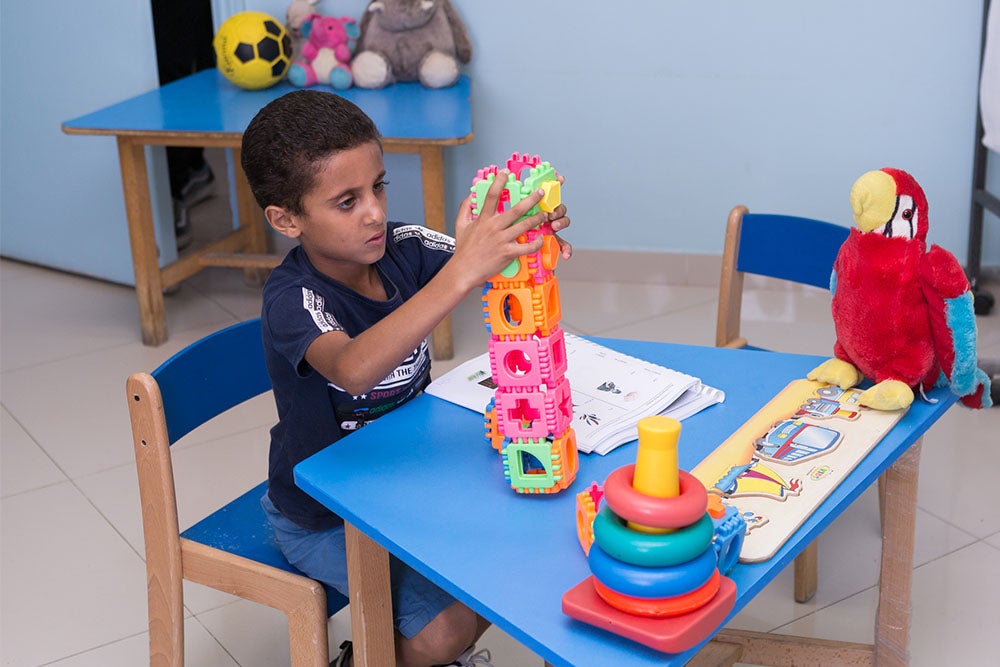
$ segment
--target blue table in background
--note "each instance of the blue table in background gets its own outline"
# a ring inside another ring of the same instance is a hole
[[[235,169],[239,226],[228,236],[160,268],[156,244],[144,147],[152,145],[232,148],[238,166],[242,133],[260,107],[295,88],[285,81],[265,90],[250,91],[237,88],[214,69],[204,71],[62,124],[62,130],[69,134],[113,136],[117,138],[143,342],[148,345],[161,345],[167,338],[163,291],[208,266],[231,266],[253,271],[272,269],[280,259],[267,254],[265,223],[240,168]],[[443,147],[467,143],[472,139],[470,81],[462,76],[454,87],[430,90],[417,83],[401,83],[379,90],[351,89],[337,93],[359,105],[373,120],[383,136],[383,147],[388,152],[420,155],[425,225],[442,233],[446,230]],[[434,357],[444,359],[452,357],[451,320],[447,319],[433,332]]]
[[[553,665],[681,665],[707,645],[709,640],[681,655],[666,655],[569,618],[561,613],[561,596],[590,574],[576,535],[575,494],[636,458],[634,441],[603,456],[583,455],[575,484],[559,495],[521,496],[507,488],[499,455],[486,443],[483,416],[425,394],[302,462],[296,469],[297,484],[348,522],[351,602],[357,665],[393,665],[387,582],[387,551],[403,560]],[[868,487],[885,472],[883,547],[875,646],[723,630],[698,658],[708,660],[710,651],[742,651],[741,661],[764,664],[787,664],[789,641],[815,658],[815,664],[854,663],[905,664],[908,653],[909,608],[920,437],[956,400],[947,390],[933,390],[934,405],[918,399],[899,422],[768,562],[737,565],[731,576],[738,588],[734,616]],[[802,378],[822,360],[811,356],[596,338],[603,345],[701,378],[707,384],[725,390],[727,400],[684,421],[679,447],[679,466],[689,471],[795,378]]]

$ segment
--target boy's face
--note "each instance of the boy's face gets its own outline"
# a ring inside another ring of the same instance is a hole
[[[285,235],[298,239],[315,267],[333,278],[351,275],[351,271],[378,261],[385,253],[386,213],[385,172],[381,147],[375,142],[371,142],[336,153],[320,164],[315,186],[302,198],[302,215],[288,214],[290,220],[286,230],[278,229]]]

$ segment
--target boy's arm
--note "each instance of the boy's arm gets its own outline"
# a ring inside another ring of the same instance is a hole
[[[398,366],[460,302],[474,288],[480,286],[519,256],[540,250],[542,243],[541,237],[529,244],[518,244],[517,237],[556,214],[539,213],[514,224],[517,219],[541,200],[542,191],[538,190],[504,213],[485,213],[495,211],[505,178],[498,178],[488,192],[479,218],[473,224],[469,199],[463,201],[456,224],[456,251],[434,278],[402,305],[370,328],[353,338],[342,331],[327,332],[318,337],[306,351],[306,360],[314,369],[340,388],[354,395],[368,392]],[[560,215],[560,230],[568,224],[568,219]]]

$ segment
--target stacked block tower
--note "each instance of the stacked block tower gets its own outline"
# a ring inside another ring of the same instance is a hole
[[[570,385],[566,377],[567,359],[564,334],[559,325],[561,314],[558,285],[554,270],[561,252],[550,223],[545,222],[518,239],[523,244],[544,236],[541,251],[519,257],[487,282],[483,292],[483,306],[486,328],[490,335],[489,352],[493,382],[496,386],[494,397],[486,411],[487,437],[502,456],[505,479],[516,492],[528,494],[556,493],[570,485],[576,476],[578,459],[575,435],[571,425],[573,415]],[[507,210],[539,188],[545,191],[543,199],[522,217],[555,210],[561,202],[560,183],[552,166],[535,156],[514,153],[505,165],[509,172],[497,211]],[[472,184],[473,216],[478,217],[487,192],[499,174],[500,167],[492,165],[479,170]]]
[[[746,526],[735,510],[719,514],[719,523],[713,521],[706,489],[696,477],[678,468],[677,445],[681,424],[672,418],[657,416],[640,419],[637,463],[613,470],[600,490],[595,486],[577,496],[585,507],[578,509],[578,529],[592,575],[563,595],[563,610],[567,615],[665,652],[677,654],[695,646],[720,625],[734,605],[736,587],[725,575],[736,563]],[[597,510],[589,532],[581,524],[580,515]]]

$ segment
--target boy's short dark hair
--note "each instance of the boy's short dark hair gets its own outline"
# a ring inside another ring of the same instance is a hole
[[[264,106],[256,115],[243,134],[241,164],[257,203],[263,208],[273,204],[298,215],[302,213],[302,199],[315,185],[318,164],[333,154],[373,141],[380,142],[380,135],[372,120],[355,104],[335,94],[312,90],[300,90],[288,93]]]

